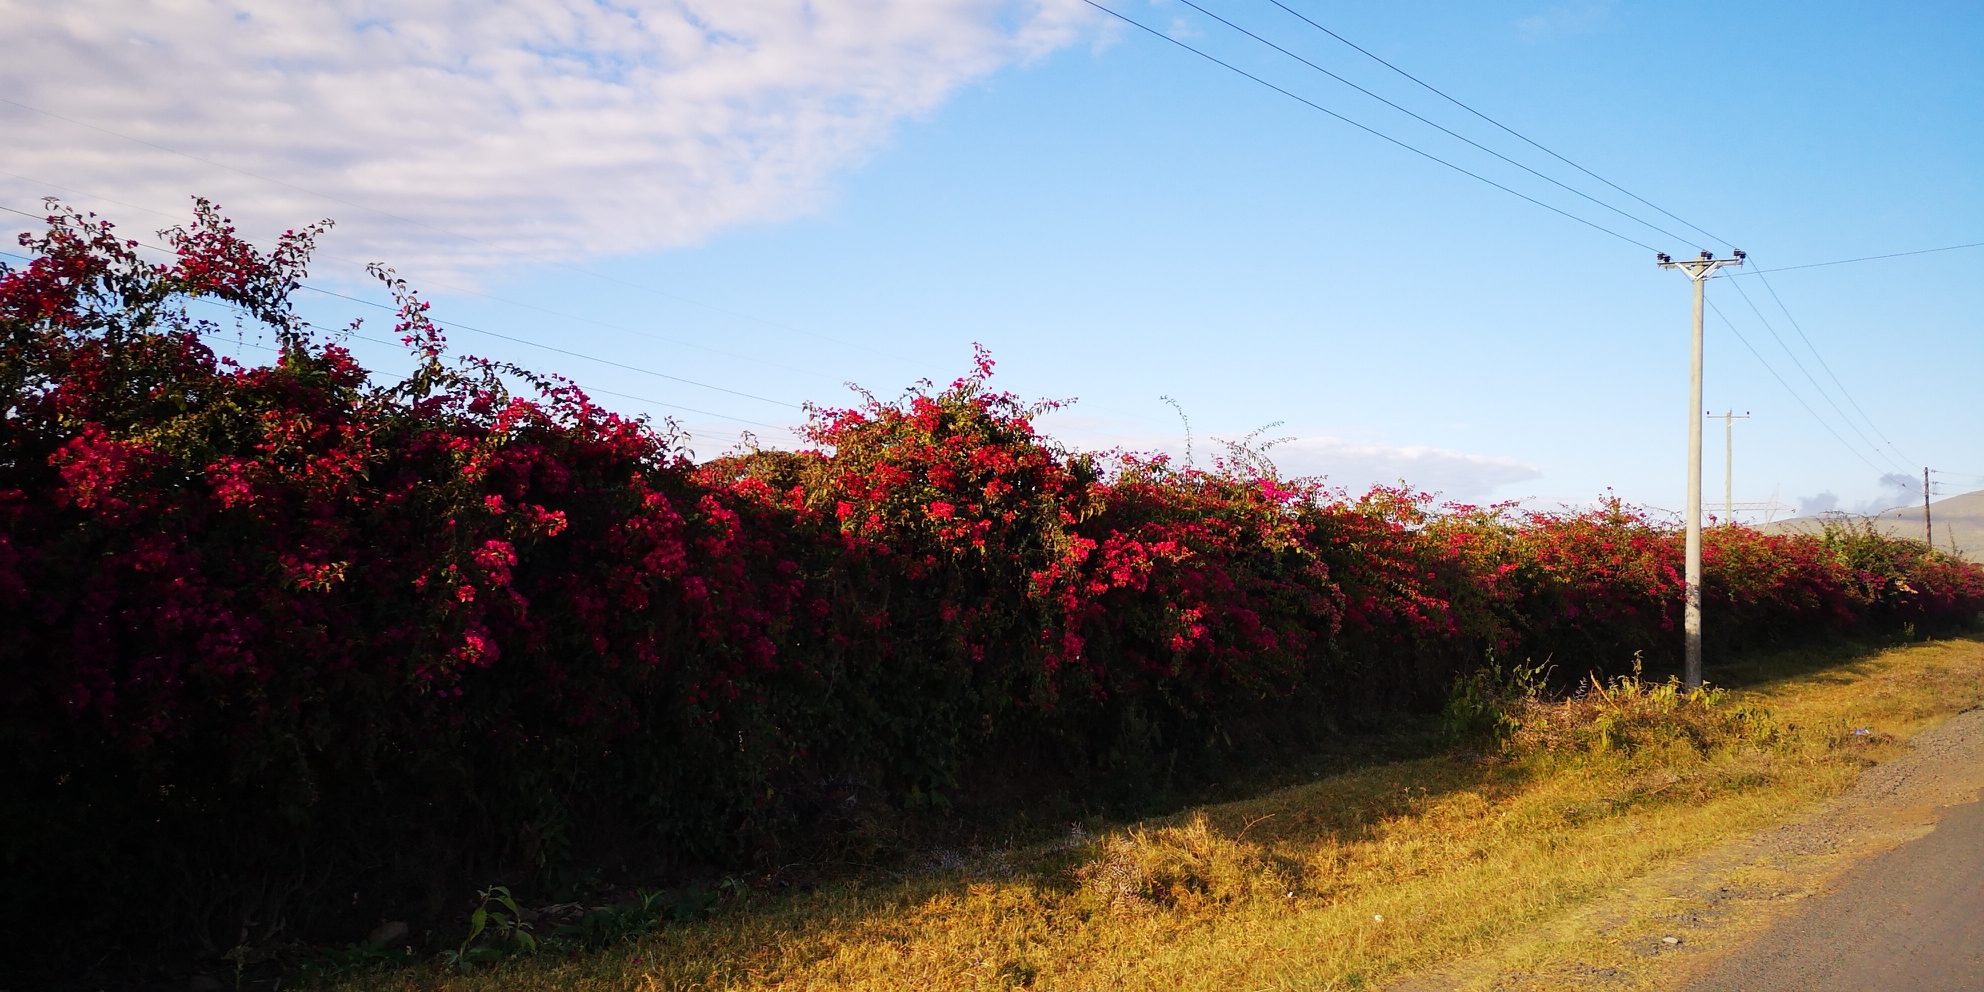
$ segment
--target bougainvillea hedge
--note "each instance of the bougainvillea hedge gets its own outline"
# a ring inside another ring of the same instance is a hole
[[[0,850],[10,882],[6,929],[202,941],[208,949],[375,924],[383,913],[443,916],[461,886],[626,863],[745,863],[862,829],[864,811],[1025,800],[1028,791],[1161,783],[1223,756],[1292,743],[1349,713],[1437,703],[1454,675],[1494,653],[1582,669],[1671,660],[1677,645],[1679,535],[1622,504],[1560,515],[1434,505],[1427,495],[1381,488],[1355,500],[1244,459],[1203,471],[1155,457],[1097,457],[1060,450],[1031,426],[1042,409],[991,389],[989,358],[949,386],[812,414],[808,449],[691,462],[668,430],[603,409],[570,384],[480,360],[451,361],[423,303],[399,283],[399,332],[420,362],[408,380],[384,386],[291,311],[317,228],[258,251],[203,202],[191,226],[163,233],[176,258],[152,263],[102,221],[56,209],[24,265],[0,270],[0,748]],[[1711,651],[1852,631],[1966,623],[1984,604],[1979,569],[1913,544],[1847,530],[1814,538],[1717,526],[1706,539]],[[225,307],[274,331],[281,357],[252,367],[215,357],[189,304]]]

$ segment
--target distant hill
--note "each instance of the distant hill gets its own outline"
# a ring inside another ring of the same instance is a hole
[[[1950,497],[1931,503],[1930,514],[1936,547],[1950,551],[1953,542],[1956,551],[1970,560],[1984,562],[1984,490]],[[1886,534],[1920,540],[1923,536],[1923,516],[1921,507],[1917,505],[1886,511],[1871,519],[1879,530]],[[1773,523],[1764,527],[1768,531],[1818,531],[1824,519],[1820,517],[1800,517]]]

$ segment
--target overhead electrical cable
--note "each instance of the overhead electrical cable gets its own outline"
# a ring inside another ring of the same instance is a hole
[[[0,175],[41,186],[95,199],[151,214],[174,221],[182,221],[183,217],[128,202],[31,177],[0,170]]]
[[[1628,190],[1588,169],[1452,96],[1366,49],[1278,0],[1268,1],[1311,26],[1466,111],[1613,189],[1725,246],[1731,243]]]
[[[804,410],[802,405],[749,393],[558,347],[528,340],[455,321],[429,318],[437,326],[468,331],[658,378],[797,410]],[[306,284],[300,282],[297,288],[388,311],[396,311],[395,306]],[[140,242],[144,247],[169,254],[175,254],[170,248]],[[0,204],[0,209],[32,218],[36,215]]]
[[[530,340],[465,324],[458,321],[429,318],[431,322],[439,326],[469,331],[556,353],[659,378],[793,409],[803,409],[802,405],[702,382]],[[390,305],[300,283],[299,288],[390,311],[397,309]]]
[[[1201,6],[1193,0],[1178,0],[1183,4],[1272,49],[1369,97],[1521,170],[1632,221],[1681,242],[1697,247],[1702,246],[1687,237],[1675,234],[1528,166],[1423,116],[1342,76],[1287,48]]]
[[[1114,17],[1142,30],[1147,33],[1153,35],[1196,54],[1223,67],[1246,77],[1262,85],[1266,86],[1279,92],[1286,96],[1297,100],[1313,108],[1321,111],[1346,123],[1348,123],[1376,136],[1380,137],[1394,144],[1401,146],[1422,156],[1433,160],[1454,170],[1462,172],[1472,177],[1487,183],[1505,191],[1521,197],[1531,202],[1544,207],[1562,215],[1578,221],[1586,225],[1612,235],[1623,240],[1625,240],[1638,245],[1643,248],[1650,247],[1643,243],[1612,230],[1608,229],[1584,219],[1585,218],[1577,217],[1569,213],[1517,192],[1509,188],[1472,172],[1452,163],[1439,158],[1401,141],[1367,126],[1352,120],[1344,116],[1319,105],[1286,89],[1268,81],[1260,77],[1248,72],[1209,54],[1165,33],[1156,30],[1114,10],[1104,6],[1092,0],[1083,0],[1088,4]],[[1363,88],[1353,83],[1351,83],[1334,73],[1315,64],[1307,59],[1303,58],[1272,42],[1246,29],[1241,27],[1222,17],[1207,10],[1191,0],[1182,0],[1185,4],[1202,13],[1217,20],[1231,28],[1244,34],[1257,41],[1267,45],[1272,48],[1300,61],[1309,66],[1337,80],[1353,87],[1366,94],[1408,114],[1418,119],[1447,133],[1456,137],[1461,137],[1461,140],[1467,141],[1467,143],[1495,155],[1499,158],[1517,165],[1533,174],[1541,175],[1525,166],[1521,166],[1520,163],[1515,163],[1503,156],[1488,149],[1483,148],[1479,144],[1460,136],[1445,128],[1431,122],[1422,117],[1395,104],[1390,101],[1371,93]],[[1876,465],[1863,454],[1860,449],[1854,446],[1849,442],[1822,417],[1818,413],[1810,404],[1806,402],[1802,395],[1801,395],[1794,389],[1791,386],[1764,357],[1748,340],[1734,324],[1721,312],[1719,308],[1716,308],[1717,315],[1721,318],[1731,331],[1758,360],[1773,377],[1777,379],[1782,386],[1801,404],[1814,419],[1816,421],[1839,441],[1844,446],[1871,469],[1877,472],[1882,471],[1880,467]],[[1724,239],[1720,238],[1694,224],[1690,223],[1666,210],[1655,205],[1643,198],[1637,196],[1611,182],[1600,177],[1586,169],[1555,153],[1535,142],[1506,127],[1505,125],[1502,125],[1483,115],[1464,104],[1460,104],[1458,100],[1453,100],[1453,98],[1449,97],[1430,86],[1404,72],[1389,64],[1390,63],[1384,63],[1389,67],[1399,72],[1403,75],[1407,75],[1408,78],[1413,78],[1413,81],[1418,82],[1429,89],[1434,89],[1434,92],[1452,101],[1473,113],[1486,119],[1500,127],[1504,130],[1506,130],[1529,143],[1562,160],[1583,172],[1604,183],[1635,199],[1660,212],[1665,215],[1670,217],[1691,228],[1709,237],[1714,240],[1721,241],[1726,244],[1729,243]],[[1875,444],[1865,436],[1864,432],[1860,432],[1858,426],[1853,422],[1852,418],[1847,416],[1844,411],[1839,409],[1838,404],[1834,401],[1830,395],[1804,367],[1797,357],[1795,353],[1790,350],[1785,344],[1782,339],[1770,325],[1768,321],[1764,319],[1759,309],[1755,307],[1754,302],[1749,300],[1747,294],[1744,294],[1745,301],[1750,304],[1752,310],[1757,313],[1759,318],[1764,324],[1767,331],[1776,339],[1787,355],[1791,357],[1794,363],[1806,377],[1810,381],[1811,381],[1815,388],[1819,390],[1820,394],[1839,414],[1848,427],[1860,435],[1862,440],[1878,455],[1892,462],[1893,461],[1892,456],[1888,455],[1885,449],[1880,446]],[[1602,205],[1606,205],[1609,209],[1613,209],[1621,214],[1630,218],[1655,230],[1661,231],[1661,233],[1666,234],[1671,237],[1679,237],[1673,234],[1646,222],[1622,211],[1617,211],[1617,208],[1613,208],[1608,205],[1600,203]],[[1333,32],[1328,32],[1328,29],[1324,28],[1312,21],[1308,22],[1313,25],[1339,39],[1340,40],[1344,40],[1340,36],[1336,36]],[[1819,357],[1822,364],[1823,364],[1823,360],[1822,356],[1819,356],[1815,348],[1813,352],[1815,357]],[[1289,8],[1277,2],[1277,6],[1282,6],[1284,10]],[[1826,367],[1829,375],[1831,374],[1829,366]],[[1845,392],[1844,387],[1842,385],[1841,390],[1844,395]],[[1810,343],[1807,339],[1807,346],[1810,347]],[[1289,13],[1297,13],[1290,9]],[[1850,394],[1847,394],[1850,402],[1851,399]],[[1873,426],[1871,421],[1869,421],[1869,426]],[[1378,61],[1382,62],[1385,60],[1379,59]],[[1346,45],[1351,43],[1345,41]],[[1586,196],[1587,200],[1592,198]],[[1309,21],[1305,16],[1304,20]],[[1558,183],[1561,187],[1564,184]],[[1299,12],[1296,16],[1300,17]],[[1352,47],[1358,47],[1353,44]],[[1583,196],[1584,194],[1580,193],[1579,195]],[[1679,239],[1683,241],[1688,239]],[[1573,190],[1574,193],[1579,191]],[[1863,411],[1862,417],[1865,416]],[[1275,0],[1271,0],[1271,2],[1275,2]],[[1597,203],[1601,201],[1593,201]],[[1711,302],[1710,306],[1714,306]],[[1371,53],[1366,52],[1367,55]],[[1787,316],[1789,316],[1788,311],[1787,312]],[[1549,177],[1543,177],[1547,179]],[[1855,405],[1857,409],[1857,403]],[[1362,51],[1361,47],[1359,50]],[[1376,58],[1376,56],[1371,57]],[[1550,181],[1555,182],[1555,180]]]
[[[1093,0],[1082,0],[1088,5],[1153,36],[1176,46],[1340,121],[1429,160],[1578,223],[1649,251],[1658,251],[1652,246],[1534,198],[1347,117],[1317,103],[1116,11]]]
[[[791,429],[775,425],[640,396],[596,388],[580,386],[581,391],[589,395],[594,393],[617,396],[657,406],[775,430],[783,431]],[[350,332],[341,332],[341,336],[389,347],[404,348],[403,343]],[[278,350],[263,344],[235,340],[236,346],[272,352]],[[245,316],[253,316],[245,311],[228,304],[221,304]],[[703,432],[688,431],[691,433],[702,433],[706,436],[716,436]],[[27,258],[16,255],[12,257]]]
[[[762,422],[602,388],[587,386],[582,388],[588,393],[614,396],[687,412],[784,432],[792,432],[795,428]],[[1109,438],[1132,441],[1139,440],[1141,436],[1122,435],[1071,424],[1063,424],[1060,429]],[[392,348],[404,348],[403,343],[357,334],[349,334],[353,338]],[[0,250],[0,254],[32,263],[33,257]],[[341,298],[380,308],[388,308],[385,304],[348,297]],[[244,346],[270,351],[275,350],[264,345],[236,342]],[[0,206],[4,209],[30,217],[35,216],[12,208]],[[160,246],[144,245],[154,250],[166,252],[171,251]],[[435,320],[442,326],[456,326],[449,322]],[[314,287],[301,287],[323,292]],[[705,436],[717,436],[700,431]]]
[[[775,430],[790,430],[785,427],[695,408],[665,401],[607,390],[581,386],[580,390],[588,395],[596,393],[617,396],[667,408]],[[346,336],[371,343],[391,347],[403,347],[402,343],[354,333]],[[278,350],[268,346],[255,343],[236,341],[236,345],[272,352]]]
[[[528,260],[556,267],[672,300],[846,347],[854,348],[922,367],[933,368],[929,363],[879,350],[693,299],[554,259],[548,258],[394,214],[356,202],[236,167],[39,108],[1,96],[0,102],[77,126],[251,178],[368,212],[384,218],[500,251]]]
[[[1712,300],[1706,300],[1709,307],[1725,325],[1765,368],[1808,413],[1838,441],[1871,469],[1877,472],[1884,471],[1831,427],[1777,371],[1726,316]]]
[[[612,330],[644,338],[781,370],[828,380],[838,383],[846,379],[815,370],[797,367],[746,354],[741,354],[635,328],[547,308],[429,279],[423,277],[421,285],[473,296],[496,303]],[[345,259],[337,259],[354,265],[361,264]]]
[[[1779,296],[1770,282],[1759,272],[1759,279],[1788,321],[1839,390],[1866,423],[1886,444],[1906,461],[1913,462],[1880,429],[1876,423],[1867,415],[1831,368]]]
[[[27,105],[1,96],[1,102],[94,131],[174,154],[215,167],[359,209],[410,225],[474,243],[549,265],[555,266],[696,306],[815,338],[846,345],[897,359],[904,358],[861,345],[838,341],[818,334],[655,289],[635,282],[615,278],[553,259],[549,259],[407,218]],[[1310,107],[1434,162],[1574,221],[1650,251],[1650,245],[1523,193],[1349,118],[1315,102],[1096,2],[1096,0],[1085,0],[1090,5],[1145,32],[1151,34]],[[1536,141],[1439,89],[1353,42],[1279,0],[1269,0],[1279,8],[1416,84],[1573,168],[1644,205],[1716,241],[1727,241],[1580,165]],[[1688,240],[1556,180],[1411,111],[1189,0],[1183,0],[1190,7],[1364,94],[1518,168],[1660,233],[1686,242]],[[795,405],[767,398],[664,374],[451,321],[435,321],[442,326],[452,326],[530,346],[710,389],[713,389],[783,406]],[[1762,280],[1782,311],[1829,377],[1871,430],[1887,444],[1887,449],[1899,451],[1879,428],[1866,414],[1803,331],[1768,280]],[[1843,419],[1881,456],[1888,457],[1880,445],[1875,445],[1840,408],[1830,394],[1803,365],[1745,293],[1744,298],[1766,328],[1819,392]],[[1737,275],[1755,274],[1761,276],[1766,273],[1983,247],[1983,242],[1820,262],[1772,269],[1754,269]],[[491,300],[638,334],[642,332],[502,299],[484,296]],[[1794,391],[1793,396],[1839,440],[1846,442],[1817,412]],[[1724,315],[1716,311],[1761,362],[1765,360]],[[373,306],[391,309],[374,302],[334,293],[329,294]],[[1765,367],[1789,390],[1789,385],[1766,361]],[[764,360],[718,352],[727,356],[752,361]],[[317,292],[329,292],[310,285],[303,287]],[[15,177],[36,183],[27,177]],[[66,188],[44,183],[59,189]],[[16,210],[26,216],[35,216]]]
[[[1389,61],[1367,50],[1280,0],[1268,0],[1272,4],[1314,28],[1466,111],[1609,187],[1710,238],[1726,245],[1731,242],[1642,197],[1583,166],[1445,92]],[[1732,274],[1756,274],[1771,293],[1778,306],[1840,393],[1873,431],[1886,444],[1886,449],[1900,454],[1898,447],[1879,428],[1866,413],[1810,340],[1769,282],[1764,273],[1782,269],[1753,269],[1749,272]],[[1962,245],[1921,251],[1843,260],[1786,268],[1801,268],[1893,257],[1984,246],[1984,242]],[[1858,433],[1858,428],[1850,417],[1840,410],[1841,417]],[[1206,11],[1191,0],[1182,0],[1195,9]],[[1820,392],[1832,404],[1831,396],[1821,387]],[[1879,452],[1884,449],[1868,440],[1869,445]],[[1838,410],[1838,403],[1833,403],[1834,408]],[[1800,372],[1805,371],[1800,363]],[[1815,388],[1819,385],[1814,379]],[[1770,332],[1776,337],[1774,329]],[[1867,440],[1863,432],[1862,439]],[[1785,343],[1780,339],[1781,346]]]
[[[1976,487],[1984,484],[1984,474],[1956,472],[1932,469],[1932,474],[1941,477],[1952,477],[1952,481],[1944,482],[1937,480],[1935,484],[1958,487],[1960,491],[1954,495],[1962,495],[1977,491]]]
[[[1730,283],[1746,304],[1758,318],[1762,325],[1799,371],[1849,428],[1872,450],[1887,461],[1896,471],[1908,471],[1907,467],[1898,461],[1881,445],[1877,444],[1862,431],[1832,397],[1830,393],[1809,371],[1795,353],[1778,333],[1740,284]]]
[[[1765,269],[1758,269],[1736,275],[1761,275],[1765,273],[1790,271],[1868,261],[1879,260],[1984,247],[1984,242],[1975,242],[1934,248],[1859,257]]]
[[[421,281],[423,287],[435,287],[482,298],[493,302],[618,331],[667,343],[796,373],[837,381],[843,381],[829,374],[782,364],[754,356],[741,354],[655,333],[509,299],[423,277]],[[183,221],[182,217],[93,193],[1,170],[0,175],[149,213],[175,221]],[[316,256],[351,265],[363,269],[366,263],[319,251]],[[254,239],[242,238],[252,244]]]
[[[793,432],[792,426],[782,426],[684,406],[643,396],[594,387],[581,387],[587,394],[596,394],[609,395],[649,404],[683,411],[782,432]]]
[[[780,431],[788,431],[792,428],[747,419],[640,396],[591,387],[580,387],[584,392],[616,396],[662,407]],[[345,336],[388,347],[403,348],[404,344],[366,335],[344,332]],[[238,346],[273,352],[278,350],[266,345],[237,340],[233,342]],[[0,251],[0,255],[32,263],[34,257],[7,251]],[[247,314],[238,308],[229,306],[238,313]],[[708,436],[715,437],[707,432],[695,432]]]

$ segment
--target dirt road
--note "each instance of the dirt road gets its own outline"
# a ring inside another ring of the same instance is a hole
[[[1522,940],[1394,985],[1389,992],[1446,992],[1459,989],[1549,992],[1669,989],[1691,992],[1783,992],[1984,990],[1984,777],[1984,710],[1971,710],[1915,736],[1906,755],[1866,770],[1847,795],[1806,816],[1711,850],[1635,882]]]
[[[1984,989],[1984,803],[1972,801],[1946,811],[1930,833],[1863,861],[1774,923],[1748,946],[1734,952],[1688,985],[1690,992],[1832,992],[1883,990],[1926,992]]]

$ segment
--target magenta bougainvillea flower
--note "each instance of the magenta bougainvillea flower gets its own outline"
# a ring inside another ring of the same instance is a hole
[[[1350,496],[1240,453],[1205,470],[1142,454],[1069,452],[1034,430],[1045,409],[993,389],[989,354],[951,384],[809,413],[805,448],[691,462],[670,426],[618,415],[567,381],[476,358],[453,360],[424,300],[381,270],[400,302],[396,330],[419,364],[404,382],[382,384],[290,308],[320,227],[256,248],[204,201],[155,263],[103,221],[54,207],[24,266],[0,268],[0,744],[0,805],[0,842],[31,892],[84,901],[154,883],[210,909],[285,871],[341,880],[422,838],[433,865],[553,865],[607,836],[714,859],[764,850],[801,824],[828,830],[853,799],[943,807],[988,781],[1074,782],[1186,772],[1194,755],[1299,738],[1311,717],[1440,700],[1453,677],[1492,656],[1551,660],[1573,672],[1673,658],[1681,593],[1679,532],[1622,503],[1558,514],[1447,505],[1403,487]],[[1916,544],[1844,528],[1809,536],[1712,527],[1704,551],[1709,641],[1716,652],[1840,631],[1965,622],[1984,607],[1984,571]],[[267,365],[240,366],[207,347],[213,305],[272,330],[279,352]]]

